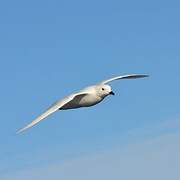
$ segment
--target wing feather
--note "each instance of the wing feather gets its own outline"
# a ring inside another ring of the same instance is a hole
[[[40,115],[29,124],[23,128],[17,131],[17,133],[20,133],[33,126],[42,120],[46,118],[46,117],[60,109],[61,107],[65,105],[72,100],[78,95],[80,95],[80,93],[76,93],[78,94],[75,94],[68,96],[63,99],[56,102],[51,106],[43,113]]]
[[[126,79],[130,79],[143,78],[148,77],[148,75],[138,74],[128,74],[130,75],[117,76],[103,81],[99,83],[102,84],[106,84],[110,82],[115,80]]]

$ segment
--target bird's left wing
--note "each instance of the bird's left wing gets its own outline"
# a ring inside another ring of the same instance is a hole
[[[115,80],[126,79],[132,79],[141,78],[148,77],[148,75],[138,74],[130,74],[128,75],[118,76],[105,80],[99,83],[102,84],[106,84],[110,82]]]
[[[55,112],[61,108],[61,107],[65,105],[69,102],[71,101],[76,97],[84,93],[75,93],[77,94],[73,94],[69,96],[68,96],[63,99],[56,102],[51,106],[43,113],[40,115],[34,120],[29,124],[23,128],[16,132],[18,133],[22,132],[38,123],[39,122],[44,119],[51,114]]]

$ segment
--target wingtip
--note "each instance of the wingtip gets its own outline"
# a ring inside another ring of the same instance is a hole
[[[21,129],[20,129],[16,131],[16,134],[20,134],[24,132],[27,128],[26,127]]]
[[[125,77],[126,78],[145,78],[151,76],[147,74],[130,74]]]
[[[19,134],[23,132],[23,130],[19,129],[21,130],[17,130],[16,133],[17,134]]]
[[[150,77],[150,75],[146,74],[144,74],[140,76],[143,78],[148,77]]]
[[[138,78],[143,78],[151,76],[148,74],[132,74],[132,76],[136,76]],[[131,76],[131,75],[130,74],[130,76]]]

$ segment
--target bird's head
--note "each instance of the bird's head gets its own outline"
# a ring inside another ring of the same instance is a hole
[[[109,85],[103,84],[102,84],[98,86],[98,95],[104,98],[105,97],[109,95],[115,95],[115,94],[112,90],[112,89]]]

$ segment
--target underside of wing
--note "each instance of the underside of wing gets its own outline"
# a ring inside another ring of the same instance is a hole
[[[80,94],[76,95],[73,99],[61,107],[60,110],[65,110],[69,109],[80,108],[81,107],[80,103],[81,99],[85,97],[85,96],[89,94],[85,93],[84,94]]]
[[[112,82],[110,81],[125,79],[130,79],[143,78],[148,77],[148,75],[138,74],[130,74],[128,75],[118,76],[105,80],[99,83],[102,84],[106,84]]]
[[[71,95],[67,97],[66,97],[63,99],[58,101],[48,108],[45,112],[40,115],[34,120],[29,124],[23,128],[18,131],[17,133],[18,133],[22,132],[38,123],[39,122],[44,119],[51,114],[55,112],[60,109],[64,106],[70,102],[75,98],[77,97],[75,96],[79,96],[82,94],[77,94],[79,93],[72,95]]]

